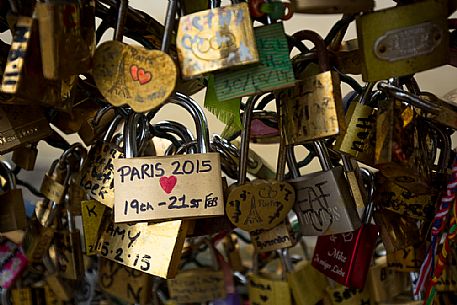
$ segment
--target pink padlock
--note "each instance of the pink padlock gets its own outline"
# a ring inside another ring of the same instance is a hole
[[[372,198],[373,188],[371,187],[369,202],[365,209],[363,217],[362,226],[358,229],[354,231],[332,235],[323,236],[319,236],[316,244],[312,261],[312,266],[325,275],[337,282],[350,288],[362,289],[365,285],[369,268],[377,240],[379,229],[377,225],[371,224],[372,213],[374,206]],[[366,170],[364,172],[370,176],[371,186],[374,186],[373,175]]]
[[[27,266],[28,261],[23,251],[22,247],[5,238],[1,238],[0,241],[0,287],[6,289],[10,288],[18,277],[20,276]]]

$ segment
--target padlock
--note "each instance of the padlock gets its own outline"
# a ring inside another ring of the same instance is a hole
[[[46,268],[45,277],[46,283],[57,299],[61,301],[67,302],[71,300],[74,296],[75,291],[71,284],[66,279],[62,278],[59,272],[55,262],[55,252],[52,246],[42,258],[42,261]]]
[[[43,75],[43,70],[40,51],[38,27],[37,19],[29,17],[19,16],[14,26],[13,41],[8,57],[2,80],[1,91],[7,93],[14,94],[13,98],[7,101],[9,103],[30,105],[38,102],[42,104],[57,106],[62,101],[62,81],[55,82],[46,80]]]
[[[374,0],[345,0],[341,1],[329,0],[324,1],[314,0],[291,0],[292,7],[291,8],[294,12],[298,13],[313,14],[336,14],[340,13],[351,14],[368,11],[371,11],[374,7]]]
[[[379,108],[377,117],[376,130],[375,167],[381,171],[384,176],[412,192],[417,194],[421,194],[429,189],[430,173],[430,168],[428,160],[425,139],[427,128],[420,120],[413,107],[405,104],[395,98],[387,98],[389,99],[379,101]]]
[[[38,219],[38,217],[34,214],[29,222],[23,242],[23,247],[28,260],[31,262],[36,263],[42,262],[43,257],[48,250],[54,237],[55,226],[43,226]]]
[[[28,261],[21,246],[16,244],[4,237],[0,237],[0,264],[2,267],[0,271],[0,287],[4,289],[10,288],[14,283],[21,275],[24,271],[28,264]]]
[[[363,183],[362,176],[365,174],[370,176],[370,172],[366,168],[362,169],[359,168],[357,162],[347,155],[341,154],[341,158],[343,166],[350,190],[358,211],[363,210],[367,201],[367,190],[363,188]],[[361,215],[360,211],[358,215]]]
[[[211,241],[206,238],[205,239],[204,243],[208,244],[208,248],[212,267],[191,268],[179,271],[174,279],[168,279],[167,283],[170,294],[170,298],[178,303],[182,303],[186,302],[191,303],[199,303],[211,301],[226,297],[225,280],[225,276],[223,269],[217,256],[217,251]],[[227,274],[228,277],[232,277],[232,274]]]
[[[398,6],[364,14],[356,18],[357,30],[357,36],[363,57],[362,70],[362,77],[364,81],[377,81],[399,76],[410,75],[422,71],[434,68],[447,63],[449,38],[446,20],[447,12],[446,5],[437,1],[421,1],[416,3]]]
[[[289,221],[286,219],[281,223],[273,228],[269,230],[261,230],[251,231],[250,234],[251,240],[257,252],[261,253],[266,252],[277,250],[284,248],[292,247],[296,242],[296,238]]]
[[[289,256],[288,249],[284,249],[282,252],[281,259],[286,260],[282,263],[286,266],[287,275],[287,279],[292,293],[293,299],[297,305],[314,305],[322,299],[325,293],[325,290],[328,284],[324,276],[312,267],[310,260],[307,254],[306,244],[302,236],[300,244],[304,252],[303,260],[294,265],[292,263]]]
[[[144,305],[147,304],[150,299],[151,293],[151,285],[152,283],[150,275],[140,271],[130,268],[109,260],[101,258],[99,261],[99,272],[98,279],[101,290],[125,302]]]
[[[314,145],[324,172],[317,172],[306,175],[302,177],[297,177],[298,171],[293,174],[294,179],[288,181],[296,190],[297,197],[294,209],[299,219],[301,233],[305,236],[313,236],[330,235],[358,230],[361,225],[361,223],[354,200],[351,195],[350,188],[344,174],[344,170],[342,166],[331,167],[328,151],[323,141],[315,141]],[[289,157],[289,165],[291,169],[297,166]]]
[[[279,97],[281,108],[280,124],[288,145],[295,144],[300,144],[310,141],[329,137],[344,133],[346,129],[343,110],[340,84],[340,80],[337,72],[331,71],[324,41],[317,33],[306,30],[293,34],[294,38],[301,40],[309,40],[313,42],[317,50],[320,73],[316,75],[307,77],[301,81],[292,89],[285,90],[279,93]]]
[[[434,201],[431,194],[425,194],[419,195],[413,193],[390,181],[378,172],[376,175],[376,188],[375,199],[376,205],[401,215],[420,220],[424,220],[433,215],[434,207]]]
[[[437,124],[446,126],[453,129],[457,129],[457,106],[453,103],[441,99],[429,92],[421,92],[417,95],[404,91],[399,88],[385,82],[380,82],[377,87],[391,96],[416,107],[423,110],[422,116]]]
[[[45,138],[50,135],[52,131],[44,114],[44,109],[36,106],[32,106],[2,105],[0,109],[1,124],[0,129],[0,153],[3,154],[7,153],[25,144],[34,143]]]
[[[97,245],[97,250],[101,256],[122,264],[134,269],[157,276],[165,278],[173,278],[177,273],[180,256],[186,236],[191,224],[191,221],[179,220],[162,222],[155,224],[149,224],[146,222],[138,222],[134,224],[116,224],[110,223],[101,235],[101,239]],[[141,137],[137,138],[138,124],[141,131],[147,125],[143,115],[130,111],[127,121],[124,125],[124,154],[125,158],[130,158],[137,157],[139,143],[136,141],[141,141]],[[161,255],[160,259],[153,259],[156,253],[154,249],[146,246],[148,244],[154,244],[161,248]],[[201,143],[202,147],[207,148],[205,144]]]
[[[285,149],[280,150],[280,156],[278,159],[276,179],[272,181],[258,179],[252,182],[246,183],[246,171],[249,147],[249,140],[250,128],[245,127],[250,126],[252,111],[254,108],[257,99],[249,99],[245,108],[244,115],[245,128],[242,130],[238,181],[230,187],[226,208],[226,213],[232,223],[236,226],[246,231],[263,230],[271,229],[276,226],[284,220],[291,209],[295,200],[295,193],[291,185],[284,181],[285,155]],[[284,148],[284,143],[280,146]]]
[[[372,89],[376,83],[369,83],[365,88],[360,100],[351,102],[346,115],[347,129],[345,134],[337,136],[337,139],[334,148],[339,151],[352,157],[358,161],[370,166],[374,166],[374,161],[376,134],[376,125],[377,109],[373,107]]]
[[[330,285],[327,289],[327,294],[328,294],[327,298],[324,298],[324,305],[371,305],[373,304],[370,298],[369,290],[365,288],[365,289],[348,288],[342,285],[333,285],[334,286]]]
[[[176,40],[176,44],[183,78],[188,78],[209,72],[224,69],[241,65],[251,64],[259,62],[259,56],[256,47],[254,33],[247,3],[240,3],[224,7],[213,8],[181,17],[178,28]]]
[[[425,245],[421,242],[416,242],[414,245],[405,247],[392,253],[387,253],[387,260],[388,268],[400,272],[419,272],[421,265],[425,258]]]
[[[374,261],[374,265],[371,266],[368,275],[368,280],[367,284],[370,289],[370,295],[372,300],[378,303],[386,302],[404,291],[406,287],[407,282],[407,278],[405,273],[401,273],[393,270],[387,267],[387,261],[386,256],[382,256]]]
[[[232,71],[214,72],[214,84],[217,97],[219,101],[223,101],[239,97],[255,95],[280,89],[291,87],[295,86],[295,79],[289,55],[289,49],[282,22],[277,22],[265,26],[253,28],[260,60],[258,64],[238,68]],[[275,3],[283,3],[281,2],[272,2]]]
[[[14,163],[22,169],[26,170],[27,171],[33,171],[35,166],[38,154],[37,144],[39,143],[35,142],[18,148],[14,150],[11,159]]]
[[[102,140],[95,143],[89,151],[88,156],[83,166],[82,170],[81,179],[79,185],[85,192],[87,197],[96,200],[109,208],[114,207],[114,171],[113,160],[122,157],[123,153],[120,147],[113,142],[113,137],[120,122],[123,120],[121,115],[117,115],[110,124]]]
[[[382,241],[387,253],[393,253],[400,250],[405,247],[412,246],[416,241],[424,240],[417,225],[417,220],[415,219],[399,215],[398,213],[392,212],[381,207],[378,205],[373,217],[380,230],[380,234]]]
[[[41,53],[43,65],[43,75],[48,79],[54,80],[63,79],[86,72],[90,67],[93,49],[91,49],[93,42],[89,40],[89,46],[83,36],[82,23],[88,24],[95,23],[95,20],[90,20],[91,17],[95,19],[95,14],[91,16],[88,14],[82,14],[82,4],[91,1],[83,1],[83,3],[77,1],[55,1],[37,3],[36,8],[36,12],[38,19],[40,38]],[[84,21],[81,19],[84,15]],[[91,30],[95,31],[95,27]]]
[[[57,261],[57,266],[62,277],[63,278],[73,280],[80,280],[84,273],[84,267],[81,243],[80,231],[75,228],[75,224],[74,217],[70,211],[66,210],[68,216],[67,228],[59,228],[55,233],[54,239]]]
[[[118,15],[114,41],[108,41],[98,45],[94,55],[92,73],[97,87],[108,102],[117,107],[127,104],[136,112],[146,112],[163,105],[174,91],[177,77],[177,68],[172,58],[167,53],[173,28],[173,23],[176,12],[177,1],[171,1],[167,11],[166,30],[163,35],[161,50],[148,50],[141,47],[122,43],[124,21],[127,17],[127,8],[120,10]],[[124,6],[128,7],[128,1],[124,0]]]
[[[224,199],[222,185],[219,153],[209,153],[209,139],[206,118],[202,110],[194,100],[181,94],[177,93],[170,98],[170,102],[179,105],[191,113],[197,128],[197,139],[198,153],[192,154],[169,156],[153,156],[138,158],[127,158],[114,160],[114,193],[115,197],[114,212],[114,222],[164,220],[219,216],[224,215]],[[141,176],[135,175],[137,171],[141,171]]]
[[[287,281],[286,274],[286,267],[284,266],[284,262],[281,261],[282,267],[282,273],[278,278],[278,275],[272,273],[260,272],[258,264],[258,254],[254,251],[253,258],[253,269],[252,273],[248,274],[248,293],[251,304],[262,304],[266,305],[281,304],[287,305],[292,304],[292,301],[290,287]]]
[[[455,248],[451,248],[451,252],[447,259],[447,263],[442,275],[438,280],[435,286],[435,287],[438,292],[451,291],[455,291],[457,287],[457,263],[456,259],[455,254],[456,253]]]
[[[370,195],[362,219],[362,226],[355,231],[342,233],[337,235],[319,236],[316,244],[312,261],[313,266],[329,278],[347,287],[352,288],[363,289],[365,285],[368,272],[371,261],[377,242],[379,228],[375,225],[371,224],[372,215],[374,207],[373,197],[374,187],[374,175],[371,173],[371,180],[368,187]]]
[[[1,203],[0,206],[0,232],[4,233],[9,231],[24,230],[27,226],[27,220],[25,211],[24,202],[22,195],[22,190],[16,188],[16,177],[5,161],[0,161],[0,175],[5,181],[5,185],[1,187],[2,191],[0,198]]]
[[[229,233],[224,237],[223,244],[225,254],[231,267],[233,271],[238,272],[245,272],[246,267],[243,264],[241,256],[240,247],[237,236],[233,233]]]
[[[285,3],[281,1],[254,0],[249,2],[249,6],[251,17],[253,17],[255,21],[260,21],[263,17],[267,17],[267,23],[269,22],[268,19],[273,20],[284,20],[284,21],[288,20],[293,16],[293,12],[291,9],[290,3]]]
[[[81,213],[83,226],[84,236],[85,254],[89,256],[97,254],[97,245],[104,229],[104,225],[106,221],[108,210],[106,206],[97,201],[92,199],[93,200],[85,200],[81,202]]]

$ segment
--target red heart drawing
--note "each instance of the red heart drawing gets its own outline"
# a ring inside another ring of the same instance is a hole
[[[136,81],[138,81],[138,66],[136,65],[132,65],[130,68],[130,72],[133,80]]]
[[[151,80],[152,76],[153,75],[149,72],[147,72],[142,68],[141,67],[138,71],[138,74],[139,82],[142,86],[143,85],[147,83]]]
[[[168,194],[170,194],[175,186],[177,182],[177,180],[176,176],[172,176],[168,177],[162,176],[160,179],[160,185],[164,191]]]

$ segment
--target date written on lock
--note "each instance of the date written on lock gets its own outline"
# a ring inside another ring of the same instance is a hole
[[[224,206],[220,168],[219,153],[208,153],[206,154],[191,154],[178,156],[118,159],[114,161],[114,194],[115,200],[114,209],[116,222],[174,219],[179,219],[192,217],[213,216],[224,215]]]
[[[100,240],[97,244],[97,251],[101,256],[134,269],[147,273],[166,278],[175,276],[180,258],[180,255],[175,255],[176,249],[180,250],[176,253],[181,253],[182,248],[186,234],[180,234],[180,232],[187,232],[189,222],[177,221],[169,221],[151,225],[147,223],[136,223],[135,225],[125,224],[109,224],[103,233]],[[160,250],[160,256],[157,256],[157,249],[148,245],[156,245]]]

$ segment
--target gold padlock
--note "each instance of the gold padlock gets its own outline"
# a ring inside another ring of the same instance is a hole
[[[283,91],[279,93],[281,117],[281,123],[286,141],[287,145],[296,144],[300,144],[310,141],[329,137],[344,133],[346,129],[343,110],[339,75],[334,71],[330,71],[330,66],[329,64],[324,41],[318,34],[308,30],[304,30],[292,35],[301,40],[311,40],[315,45],[318,53],[320,69],[320,73],[314,76],[310,76],[299,82],[295,88]]]
[[[185,16],[181,17],[177,33],[176,41],[179,60],[180,60],[183,78],[187,78],[203,74],[208,72],[236,66],[257,63],[259,58],[256,48],[255,39],[249,11],[248,4],[244,3],[240,3],[229,6],[217,8],[198,12]]]
[[[359,42],[359,46],[363,55],[362,77],[364,81],[376,81],[398,76],[409,75],[436,67],[447,63],[449,49],[448,44],[449,40],[448,29],[446,22],[447,10],[446,3],[428,0],[410,4],[398,6],[364,14],[356,18],[357,28],[357,35]]]

